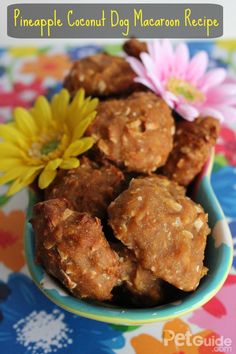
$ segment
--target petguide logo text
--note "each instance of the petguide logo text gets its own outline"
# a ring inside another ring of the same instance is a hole
[[[189,331],[187,331],[184,333],[177,333],[172,330],[165,330],[164,332],[163,345],[168,346],[170,342],[174,343],[177,347],[187,346],[188,347],[193,347],[191,346],[199,347],[203,345],[206,347],[211,347],[215,353],[231,353],[232,351],[232,339],[228,337],[221,336],[214,338],[216,337],[203,337],[200,335],[195,335]]]

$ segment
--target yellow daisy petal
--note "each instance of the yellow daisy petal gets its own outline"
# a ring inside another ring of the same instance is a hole
[[[74,130],[79,122],[83,120],[88,116],[93,113],[94,113],[94,109],[96,108],[98,101],[97,99],[91,100],[90,101],[90,97],[84,101],[84,102],[82,106],[78,109],[76,106],[71,110],[66,122],[68,126],[71,130]]]
[[[62,161],[62,159],[58,159],[60,158],[53,160],[48,163],[40,175],[39,178],[38,184],[41,189],[45,189],[46,188],[49,186],[56,176],[57,172],[56,170],[60,165]]]
[[[55,178],[57,174],[57,171],[55,170],[45,170],[45,168],[41,174],[40,173],[38,184],[40,189],[44,189],[48,187],[51,184]]]
[[[72,141],[79,139],[82,137],[84,133],[87,129],[90,124],[91,124],[94,119],[96,115],[96,112],[94,112],[80,122],[75,129],[75,132],[74,130]]]
[[[8,189],[6,193],[6,196],[10,197],[11,196],[19,191],[25,187],[23,185],[20,178],[18,179],[16,179],[11,185]]]
[[[14,117],[14,120],[17,128],[21,133],[27,137],[30,137],[36,134],[37,134],[37,128],[34,120],[30,113],[25,109],[20,107],[19,107],[15,109],[13,113]]]
[[[65,89],[64,89],[58,94],[54,95],[52,99],[51,104],[52,115],[53,119],[57,120],[64,121],[65,118],[67,113],[67,110],[70,98],[69,92]]]
[[[11,196],[27,186],[28,184],[29,186],[29,183],[25,184],[24,184],[20,178],[17,179],[11,184],[6,193],[6,196],[10,197]]]
[[[71,114],[74,112],[75,108],[78,112],[79,111],[83,104],[85,97],[85,93],[84,89],[79,89],[81,90],[78,90],[75,96],[72,101],[68,107],[67,118],[71,117]]]
[[[95,98],[91,100],[90,98],[86,100],[85,104],[82,108],[80,114],[81,119],[82,119],[88,115],[95,110],[99,101]]]
[[[68,107],[66,121],[67,126],[72,129],[78,123],[78,119],[81,120],[80,112],[85,100],[85,93],[84,89],[79,89],[81,90],[78,90],[70,105]]]
[[[19,177],[25,173],[26,171],[26,167],[22,165],[21,166],[17,166],[11,169],[4,174],[0,176],[0,185],[5,184]]]
[[[71,108],[70,114],[68,118],[67,122],[70,127],[76,127],[74,126],[78,123],[78,119],[80,122],[84,117],[85,116],[84,113],[88,107],[90,98],[87,98],[80,106],[74,105]],[[77,119],[74,118],[77,117]]]
[[[5,141],[9,141],[16,144],[20,147],[26,150],[28,147],[27,139],[24,135],[20,133],[20,131],[16,129],[14,125],[12,123],[10,124],[0,124],[0,137],[4,139]]]
[[[11,184],[6,194],[7,196],[11,196],[32,183],[38,174],[39,173],[39,169],[43,167],[38,166],[40,167],[34,168],[30,168],[24,176],[17,179]]]
[[[64,159],[61,164],[60,167],[62,169],[71,169],[79,167],[80,163],[80,161],[76,158],[67,158],[69,159]]]
[[[45,168],[45,169],[49,170],[53,170],[57,169],[60,165],[62,161],[62,159],[61,158],[57,158],[55,159],[50,161]]]
[[[38,117],[36,119],[37,123],[39,123],[39,117],[40,117],[42,124],[41,122],[41,126],[46,127],[51,123],[52,119],[52,115],[51,108],[47,100],[44,96],[40,96],[36,101],[33,111],[34,116]]]
[[[39,171],[43,166],[39,166],[37,167],[32,167],[22,176],[16,179],[10,186],[6,194],[9,197],[18,192],[22,189],[30,185],[38,175]]]
[[[40,133],[42,131],[43,123],[43,122],[42,118],[40,114],[35,107],[33,107],[29,109],[29,112],[33,118],[37,127]]]
[[[10,169],[17,166],[21,166],[23,164],[22,160],[15,158],[4,158],[6,159],[2,158],[4,159],[0,159],[0,171],[5,172]]]
[[[12,157],[21,159],[25,159],[27,158],[27,154],[26,156],[25,152],[15,145],[9,142],[3,142],[1,143],[0,144],[0,158],[10,158]]]
[[[82,88],[78,90],[74,98],[73,99],[71,104],[70,106],[73,110],[73,107],[77,107],[78,109],[81,108],[82,105],[85,99],[85,90]]]
[[[64,158],[70,157],[71,156],[75,156],[79,155],[83,153],[92,147],[94,143],[94,139],[91,137],[88,137],[77,140],[70,144],[68,148],[66,150],[64,154]]]

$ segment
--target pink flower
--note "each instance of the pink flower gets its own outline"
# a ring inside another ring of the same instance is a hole
[[[209,328],[214,332],[222,336],[231,338],[233,341],[235,337],[236,319],[235,313],[236,309],[235,299],[233,295],[236,291],[236,275],[230,274],[227,279],[223,287],[213,299],[201,308],[192,313],[191,317],[189,319],[190,323],[195,324],[202,328]],[[236,349],[233,342],[232,349],[232,353],[236,353]]]
[[[192,121],[199,116],[212,116],[222,121],[226,120],[230,122],[236,119],[236,84],[225,81],[226,77],[226,71],[221,68],[214,69],[207,72],[208,60],[208,56],[205,51],[201,51],[190,59],[187,44],[180,43],[174,50],[169,40],[164,40],[161,42],[157,40],[148,43],[148,52],[141,53],[140,57],[141,61],[133,57],[126,58],[137,75],[135,81],[144,85],[162,97],[170,107],[176,110],[185,119]]]

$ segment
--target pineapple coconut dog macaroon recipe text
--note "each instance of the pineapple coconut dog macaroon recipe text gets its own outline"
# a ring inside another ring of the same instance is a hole
[[[145,28],[158,27],[164,27],[168,28],[175,27],[193,27],[197,28],[204,27],[209,38],[211,29],[219,26],[219,20],[212,18],[208,18],[204,16],[201,18],[194,18],[194,17],[190,8],[185,8],[183,19],[177,18],[145,18],[142,9],[134,9],[132,18],[125,18],[120,15],[118,10],[112,9],[107,14],[105,10],[102,10],[97,19],[79,17],[79,10],[76,14],[75,10],[69,9],[65,15],[66,21],[63,20],[58,16],[57,9],[54,9],[50,18],[39,18],[35,19],[29,18],[25,18],[20,9],[15,7],[13,17],[14,27],[22,28],[23,27],[39,27],[41,37],[52,37],[52,30],[61,27],[92,27],[97,28],[102,27],[113,28],[117,27],[121,29],[121,34],[125,37],[129,36],[131,24],[134,28],[141,27]]]

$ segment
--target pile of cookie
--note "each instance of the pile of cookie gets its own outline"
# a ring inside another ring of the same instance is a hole
[[[94,147],[80,158],[80,167],[66,171],[61,170],[52,184],[45,190],[44,201],[38,203],[34,206],[32,222],[36,237],[36,261],[43,265],[48,272],[59,280],[74,296],[102,301],[112,301],[117,304],[127,306],[126,302],[127,298],[130,306],[152,306],[166,303],[196,289],[202,277],[208,272],[204,264],[204,255],[207,238],[210,232],[207,222],[208,218],[202,207],[187,196],[188,187],[203,167],[219,134],[219,122],[211,117],[200,117],[192,122],[185,121],[175,114],[162,99],[134,80],[135,74],[125,58],[102,53],[76,61],[64,81],[64,85],[73,97],[79,88],[85,88],[86,95],[100,98],[95,120],[87,129],[86,134],[95,138]],[[146,44],[131,38],[124,46],[125,52],[138,58],[141,52],[146,51]]]

